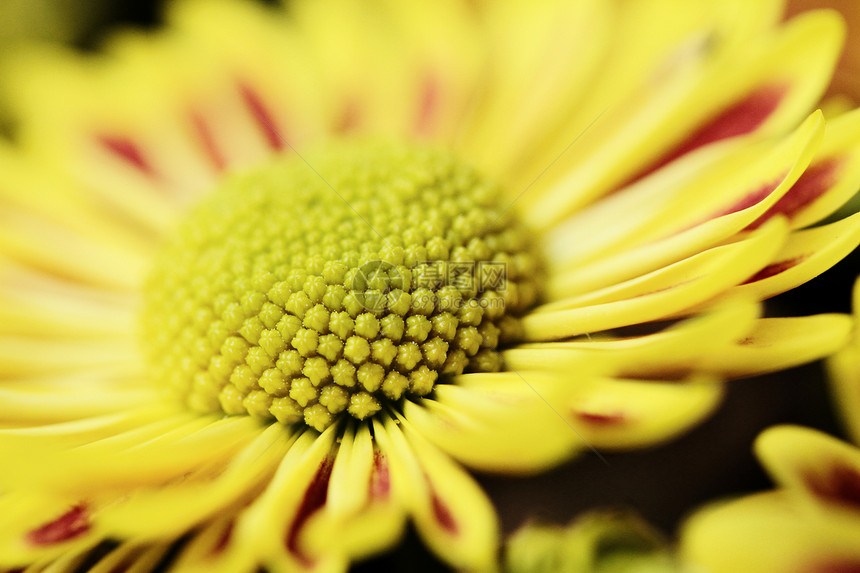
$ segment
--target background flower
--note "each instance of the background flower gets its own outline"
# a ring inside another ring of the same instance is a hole
[[[529,524],[520,529],[510,538],[506,547],[503,570],[508,573],[675,573],[681,570],[671,555],[664,540],[646,524],[633,515],[595,512],[581,516],[574,522],[565,527]]]
[[[860,563],[857,542],[860,537],[860,514],[857,507],[860,484],[860,449],[817,430],[795,426],[777,426],[767,430],[756,440],[756,453],[779,489],[711,505],[694,514],[684,527],[681,540],[681,555],[692,566],[715,572],[734,571],[743,566],[766,572],[848,570]],[[857,397],[860,389],[860,344],[855,325],[855,334],[851,343],[829,361],[834,397],[850,438],[856,445],[860,426],[860,401]],[[860,310],[860,281],[854,289],[855,314]]]

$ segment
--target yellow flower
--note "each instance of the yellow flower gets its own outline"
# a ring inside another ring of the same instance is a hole
[[[18,121],[17,141],[0,145],[0,318],[0,567],[53,563],[58,570],[100,560],[99,566],[239,571],[344,570],[350,562],[394,545],[408,522],[439,557],[459,569],[488,570],[495,564],[498,525],[490,503],[463,468],[519,474],[537,473],[587,450],[636,448],[667,440],[697,423],[719,404],[723,379],[776,370],[826,356],[845,344],[851,324],[845,315],[760,319],[760,301],[799,285],[826,270],[860,243],[860,217],[811,228],[845,202],[860,185],[860,111],[825,120],[815,109],[839,54],[843,24],[833,12],[812,12],[780,25],[780,2],[642,0],[517,2],[304,0],[284,12],[234,0],[184,0],[171,6],[167,31],[156,36],[128,33],[114,37],[103,56],[88,58],[41,48],[9,55],[0,74],[0,96]]]
[[[698,512],[683,527],[680,553],[687,564],[716,573],[744,570],[776,572],[815,571],[850,571],[860,563],[860,450],[856,445],[860,438],[860,338],[855,332],[852,343],[830,359],[834,396],[853,444],[846,443],[817,430],[795,426],[779,426],[768,429],[759,436],[755,445],[756,454],[777,485],[778,489],[712,505]],[[860,280],[854,289],[854,312],[860,314]]]

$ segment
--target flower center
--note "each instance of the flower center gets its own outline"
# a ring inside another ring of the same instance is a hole
[[[401,145],[341,143],[322,148],[300,160],[282,160],[226,182],[189,214],[158,256],[146,286],[142,318],[143,345],[152,377],[175,391],[188,406],[197,411],[249,415],[324,429],[343,413],[362,420],[405,397],[427,396],[441,377],[472,371],[496,371],[502,366],[497,347],[518,337],[517,317],[536,300],[537,259],[528,251],[527,233],[498,202],[499,190],[445,152]]]

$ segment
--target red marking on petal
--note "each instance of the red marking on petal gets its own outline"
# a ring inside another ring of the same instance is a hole
[[[457,534],[459,530],[458,525],[454,519],[449,507],[445,504],[436,492],[431,485],[431,499],[434,517],[444,530],[453,535]]]
[[[701,279],[701,275],[696,277],[692,278],[682,281],[657,289],[641,293],[635,296],[634,298],[638,298],[672,290]]]
[[[629,180],[622,187],[642,178],[654,172],[682,156],[708,144],[729,138],[747,134],[752,132],[763,124],[777,109],[788,91],[789,86],[782,84],[762,86],[748,94],[744,98],[731,105],[695,131],[685,140],[678,144],[654,163]]]
[[[312,515],[324,505],[327,499],[328,486],[333,463],[327,459],[320,464],[316,474],[309,485],[297,512],[296,516],[287,533],[286,544],[287,549],[307,564],[311,563],[310,558],[303,554],[298,545],[298,538],[302,527]]]
[[[213,133],[209,125],[201,114],[192,111],[191,116],[191,121],[195,132],[207,156],[214,167],[219,171],[223,170],[226,165],[226,160],[222,152],[218,146]]]
[[[235,525],[233,521],[230,521],[224,530],[219,538],[217,543],[215,544],[210,552],[211,555],[216,555],[222,553],[227,547],[232,537],[234,526]]]
[[[370,495],[372,499],[386,499],[390,493],[390,472],[388,462],[383,453],[377,452],[374,455],[373,471],[371,475],[370,484]]]
[[[86,533],[91,527],[87,506],[82,504],[73,507],[60,517],[29,532],[26,537],[31,544],[42,546],[60,543],[71,540]]]
[[[816,469],[804,474],[803,479],[812,494],[829,502],[849,506],[860,511],[860,473],[857,469],[844,465],[840,460],[833,460],[822,465],[828,469],[824,471]]]
[[[240,81],[238,85],[241,96],[247,106],[258,123],[262,131],[269,146],[274,150],[281,150],[286,146],[285,137],[283,130],[279,129],[273,115],[257,91],[252,88],[250,84]]]
[[[779,185],[784,180],[785,174],[777,179],[760,187],[744,196],[729,207],[709,218],[710,219],[732,214],[751,207],[766,199],[770,194],[774,192]]]
[[[351,132],[355,130],[359,127],[361,119],[361,109],[358,101],[354,99],[348,99],[343,106],[339,116],[333,128],[334,132],[339,134],[343,134]]]
[[[688,153],[705,145],[729,138],[750,133],[762,125],[776,110],[789,89],[787,85],[765,85],[747,95],[746,98],[732,105],[697,130],[662,159],[662,166]]]
[[[576,411],[575,416],[580,420],[590,424],[604,426],[621,424],[627,421],[627,419],[625,415],[621,413],[603,414],[581,411]]]
[[[428,135],[432,132],[432,128],[438,114],[441,91],[441,87],[437,77],[432,74],[428,74],[425,78],[422,87],[415,127],[415,132],[420,135]]]
[[[125,136],[108,134],[102,134],[95,137],[98,143],[105,149],[140,171],[148,177],[153,178],[157,177],[157,173],[154,167],[151,163],[145,156],[140,146],[131,139]]]
[[[817,164],[810,166],[786,194],[782,197],[764,214],[747,228],[751,230],[759,227],[770,218],[776,215],[785,215],[790,219],[824,194],[832,187],[837,178],[838,172],[843,162],[832,158]]]
[[[763,280],[784,272],[797,265],[808,257],[804,255],[771,264],[763,268],[757,273],[741,284],[748,284]]]

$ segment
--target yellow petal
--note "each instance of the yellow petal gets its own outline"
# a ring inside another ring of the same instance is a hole
[[[792,228],[802,228],[817,222],[831,214],[855,194],[860,182],[860,111],[853,110],[828,120],[827,127],[822,144],[813,161],[793,187],[768,212],[764,218],[778,214],[789,217]]]
[[[537,227],[555,222],[634,177],[709,143],[732,136],[754,133],[758,135],[784,132],[806,114],[825,89],[842,43],[844,26],[836,14],[816,11],[795,19],[775,35],[765,34],[744,46],[715,44],[713,58],[656,84],[651,93],[637,94],[638,100],[629,103],[631,111],[614,109],[607,111],[607,117],[615,120],[617,127],[602,121],[579,144],[580,153],[574,154],[577,168],[567,167],[564,178],[528,206],[525,219]],[[587,141],[590,134],[599,132],[599,141]],[[799,60],[805,62],[801,67],[794,64]]]
[[[249,561],[243,557],[237,547],[233,533],[235,515],[229,514],[212,521],[193,534],[187,544],[182,547],[173,566],[173,570],[185,573],[248,573],[258,570],[258,565],[254,560]]]
[[[855,443],[860,442],[860,350],[856,341],[832,357],[828,362],[828,368],[830,376],[831,386],[836,402],[841,420]]]
[[[310,554],[301,542],[303,531],[308,519],[325,504],[331,470],[331,458],[338,427],[336,423],[320,434],[308,429],[293,444],[279,466],[275,475],[266,488],[239,517],[233,532],[237,545],[236,559],[247,564],[262,563],[277,570],[300,570],[325,565],[326,561],[342,562],[342,555]]]
[[[417,137],[454,143],[472,123],[466,118],[471,111],[475,111],[476,93],[485,84],[487,59],[489,52],[484,31],[472,6],[459,0],[442,0],[431,3],[407,3],[396,0],[386,0],[385,9],[391,12],[391,21],[399,31],[398,48],[409,56],[412,76],[407,87],[413,90],[411,96],[410,125],[404,126]]]
[[[764,214],[790,189],[810,163],[821,142],[825,128],[821,112],[815,112],[792,133],[780,138],[756,142],[748,141],[700,156],[697,161],[673,165],[605,199],[568,219],[546,236],[548,258],[568,275],[570,287],[581,290],[590,288],[595,271],[623,277],[632,277],[687,255],[695,254],[738,232]],[[586,287],[576,287],[574,278],[582,269]],[[630,271],[611,270],[609,263],[632,267]]]
[[[385,455],[374,446],[369,425],[360,425],[357,430],[349,427],[342,436],[332,469],[325,505],[309,519],[301,540],[311,554],[342,554],[350,561],[361,559],[395,545],[403,533],[405,526],[405,511],[391,495],[389,463]]]
[[[44,383],[37,378],[27,380],[27,384],[18,384],[0,383],[0,419],[4,424],[13,423],[25,423],[36,424],[88,418],[105,414],[131,410],[143,404],[155,402],[161,398],[152,388],[140,387],[125,388],[119,387],[107,388],[101,387],[85,388],[92,381],[90,377],[96,373],[86,371],[78,376],[69,376]],[[76,380],[82,384],[76,385]]]
[[[679,381],[605,379],[593,381],[576,389],[568,401],[568,419],[585,441],[598,449],[617,449],[624,450],[654,445],[670,439],[702,421],[719,405],[723,394],[723,385],[712,378],[701,376]]]
[[[756,454],[774,480],[797,498],[798,503],[808,507],[826,505],[828,515],[836,515],[843,511],[860,516],[860,449],[816,430],[794,426],[776,426],[764,431],[757,439],[755,445]]]
[[[828,367],[832,390],[835,396],[839,414],[854,443],[860,443],[860,387],[860,339],[857,335],[857,326],[856,321],[853,339],[848,345],[828,361]],[[855,318],[860,315],[860,279],[854,284],[853,297],[853,306]]]
[[[503,180],[508,180],[518,172],[513,167],[524,160],[523,155],[533,153],[571,112],[588,89],[611,44],[615,7],[612,3],[590,0],[572,2],[554,0],[533,5],[507,1],[493,2],[483,14],[491,61],[487,66],[486,79],[473,106],[474,112],[458,148],[461,154],[483,170]]]
[[[127,542],[121,544],[100,559],[88,569],[88,573],[110,573],[120,570],[129,573],[149,573],[157,570],[170,549],[170,544],[159,544],[141,547],[138,543]]]
[[[808,281],[822,273],[853,251],[860,243],[860,213],[844,219],[824,226],[793,232],[785,244],[768,265],[749,278],[742,284],[726,291],[722,296],[727,297],[738,295],[753,297],[760,300],[782,293]]]
[[[528,163],[518,166],[515,188],[523,189],[540,174],[537,188],[521,197],[522,206],[529,206],[540,198],[544,189],[552,189],[553,183],[572,170],[587,171],[588,160],[582,161],[581,155],[593,156],[595,147],[610,146],[625,138],[636,138],[636,131],[650,125],[648,107],[661,100],[673,99],[699,77],[698,73],[719,54],[732,53],[731,47],[746,46],[766,35],[779,17],[779,2],[704,2],[684,4],[663,0],[619,3],[618,16],[612,30],[614,46],[583,98],[571,111],[572,117],[560,126],[556,137],[547,139],[532,155]],[[629,123],[637,123],[637,128],[622,134]],[[695,118],[683,117],[680,122],[696,122]],[[573,153],[566,153],[568,145]],[[602,165],[597,171],[605,171]],[[652,33],[659,28],[660,34]]]
[[[23,268],[0,258],[0,332],[11,334],[86,337],[110,336],[131,338],[134,327],[134,307],[131,300],[122,295],[116,296],[99,289],[89,288]]]
[[[126,289],[136,286],[152,250],[152,237],[141,235],[138,230],[116,219],[115,214],[87,195],[87,190],[73,184],[65,177],[45,168],[44,164],[4,143],[0,143],[0,203],[5,221],[15,228],[30,232],[45,227],[51,228],[50,235],[70,235],[73,239],[67,248],[88,250],[90,257],[97,259],[96,265],[87,260],[74,261],[82,268],[59,274],[61,278],[82,277],[103,287]],[[32,238],[35,245],[29,249],[33,252],[44,239],[37,236]],[[53,244],[54,250],[61,252],[65,245]],[[110,265],[104,268],[95,268],[98,262]],[[50,259],[50,253],[43,253],[43,259]]]
[[[506,570],[510,573],[570,573],[582,571],[597,571],[608,573],[627,571],[636,571],[656,573],[669,573],[677,571],[660,535],[634,515],[620,512],[592,511],[578,517],[567,526],[540,525],[528,523],[521,527],[511,536],[506,544],[505,557]]]
[[[752,376],[788,368],[829,356],[844,346],[848,339],[852,324],[849,316],[834,314],[822,314],[813,316],[796,318],[767,318],[758,320],[750,333],[735,344],[719,351],[704,353],[696,363],[696,368],[728,377]]]
[[[22,211],[5,208],[0,233],[0,247],[4,256],[16,260],[21,264],[59,276],[66,277],[85,284],[104,286],[128,290],[139,285],[144,270],[141,260],[111,247],[109,243],[99,244],[77,233]]]
[[[754,326],[760,311],[759,304],[747,301],[734,301],[714,308],[706,314],[682,321],[656,333],[628,337],[618,336],[596,335],[588,339],[571,341],[527,344],[512,348],[503,352],[506,364],[513,368],[521,370],[527,369],[565,371],[574,371],[585,359],[603,361],[609,365],[615,373],[622,375],[652,376],[683,371],[697,364],[703,355],[711,354],[718,356],[734,342],[745,336]]]
[[[714,248],[639,278],[577,297],[562,300],[539,307],[522,319],[526,340],[533,341],[555,339],[661,319],[682,311],[711,298],[748,277],[770,261],[785,238],[785,222],[775,218],[749,237],[734,243]]]
[[[784,492],[777,491],[751,496],[732,502],[706,507],[685,523],[681,536],[680,554],[683,562],[692,569],[721,573],[736,573],[740,571],[756,571],[778,573],[793,573],[799,571],[838,571],[841,565],[846,567],[860,561],[860,521],[834,516],[825,520],[810,520],[805,512],[796,507]]]
[[[291,6],[291,11],[302,37],[302,50],[309,55],[311,67],[320,77],[322,93],[331,95],[328,101],[324,101],[328,121],[327,132],[340,135],[357,131],[364,134],[404,135],[414,127],[412,96],[422,80],[410,69],[416,64],[408,59],[410,40],[391,33],[399,27],[395,15],[384,10],[367,10],[365,6],[353,0],[308,0],[295,2]],[[341,48],[346,45],[350,46],[349,51]]]
[[[96,545],[104,538],[92,529],[92,508],[78,500],[44,494],[6,493],[0,496],[0,566],[13,568],[35,562],[44,562],[58,557],[67,552],[73,554]]]
[[[497,540],[497,521],[490,502],[471,477],[427,441],[401,416],[398,423],[392,420],[384,424],[374,419],[374,430],[381,447],[390,461],[392,490],[409,511],[421,538],[437,556],[455,568],[469,570],[494,571]]]
[[[273,424],[263,431],[230,461],[219,475],[209,476],[210,471],[203,470],[200,477],[191,474],[186,481],[175,485],[160,485],[153,489],[137,490],[124,499],[101,510],[96,520],[96,526],[108,536],[143,540],[162,539],[167,541],[178,538],[198,524],[220,513],[227,513],[226,509],[248,499],[258,486],[273,474],[276,466],[286,453],[296,436],[279,424]]]
[[[101,368],[110,367],[121,368],[127,373],[140,373],[140,363],[136,347],[128,340],[90,340],[46,339],[9,335],[0,335],[0,374],[7,376],[53,373],[72,373],[92,368]]]
[[[432,399],[424,399],[419,403],[406,402],[403,415],[417,431],[442,450],[468,466],[481,470],[523,474],[538,472],[559,463],[588,446],[563,419],[564,399],[570,392],[569,388],[584,383],[591,375],[586,367],[578,373],[575,366],[568,371],[577,373],[568,376],[526,370],[493,374],[470,374],[457,377],[454,384],[437,385]]]
[[[6,430],[0,436],[0,450],[5,455],[26,459],[27,463],[11,468],[0,468],[0,483],[20,489],[44,488],[48,490],[70,492],[79,497],[99,494],[107,489],[159,483],[180,477],[193,470],[228,458],[260,432],[259,422],[248,417],[220,419],[188,413],[175,415],[155,422],[144,423],[133,429],[70,449],[61,448],[59,441],[46,434],[39,439],[20,431]]]

